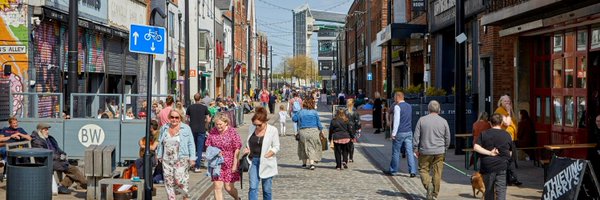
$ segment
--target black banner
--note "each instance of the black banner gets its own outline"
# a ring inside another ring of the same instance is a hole
[[[570,200],[577,199],[596,200],[600,199],[600,189],[591,165],[589,161],[569,158],[553,158],[547,171],[547,180],[544,184],[544,187],[542,199],[547,200]]]

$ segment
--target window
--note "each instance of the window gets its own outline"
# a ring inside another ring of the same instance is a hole
[[[174,37],[175,23],[174,21],[175,17],[174,13],[170,11],[169,10],[168,19],[168,33],[170,37]]]
[[[565,71],[564,69],[565,77],[565,88],[573,88],[574,86],[575,65],[576,64],[575,61],[576,61],[575,57],[568,57],[566,58],[565,59]]]
[[[551,105],[552,105],[550,101],[550,97],[545,97],[545,111],[544,124],[550,124],[551,114]]]
[[[565,96],[565,125],[568,126],[574,126],[575,122],[575,109],[574,98],[571,96]]]
[[[577,32],[577,51],[586,51],[587,49],[587,42],[588,38],[587,34],[587,30],[581,30]]]
[[[541,109],[542,111],[541,105],[542,101],[541,103],[541,98],[542,97],[538,96],[536,98],[536,105],[535,116],[538,123],[543,123],[543,117],[541,115]]]
[[[204,61],[204,62],[208,61],[208,54],[206,38],[206,32],[204,31],[199,31],[198,34],[198,57],[199,61]]]
[[[579,56],[581,57],[577,57],[577,75],[576,87],[579,88],[586,88],[586,84],[587,68],[587,60],[586,56]]]
[[[563,120],[562,116],[563,112],[562,107],[562,102],[560,97],[554,97],[553,103],[554,111],[554,125],[562,125]]]
[[[563,49],[563,38],[561,34],[555,34],[554,37],[554,47],[553,49],[554,53],[561,52]]]
[[[563,80],[562,76],[563,72],[563,58],[558,58],[553,60],[553,88],[562,88],[563,86]]]
[[[578,102],[577,106],[578,106],[577,110],[578,122],[578,127],[581,128],[585,128],[586,126],[586,98],[584,97],[578,97]]]

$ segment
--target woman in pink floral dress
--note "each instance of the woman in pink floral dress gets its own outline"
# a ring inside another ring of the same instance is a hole
[[[242,146],[240,137],[235,128],[229,126],[229,119],[225,114],[220,113],[215,116],[215,127],[210,132],[205,145],[215,147],[221,150],[220,154],[224,159],[224,163],[222,163],[220,176],[216,177],[212,177],[215,199],[219,200],[223,200],[223,194],[222,192],[223,188],[235,199],[239,199],[238,192],[234,186],[234,183],[240,180],[240,175],[238,172],[238,161],[237,156]]]

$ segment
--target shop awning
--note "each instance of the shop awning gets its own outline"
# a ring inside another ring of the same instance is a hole
[[[377,43],[375,43],[379,46],[383,45],[391,39],[406,39],[411,37],[411,34],[416,33],[427,33],[427,27],[426,25],[414,24],[398,23],[394,23],[390,25],[389,25],[384,29],[377,33]]]

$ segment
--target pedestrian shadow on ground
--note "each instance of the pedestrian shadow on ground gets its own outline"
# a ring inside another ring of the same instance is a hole
[[[400,192],[387,190],[378,190],[376,193],[380,195],[386,196],[397,197],[403,197],[406,199],[424,200],[426,199],[426,198],[422,196],[418,196],[412,195],[414,194]]]
[[[370,170],[355,169],[353,169],[355,170],[353,171],[356,171],[367,174],[374,174],[385,175],[379,170],[372,169]]]
[[[468,193],[463,193],[458,195],[463,198],[477,199],[481,199],[482,194],[478,194],[477,198],[476,196],[475,198],[472,193],[466,194]]]
[[[533,196],[529,195],[531,196],[522,195],[512,194],[513,195],[509,195],[515,197],[517,199],[539,199],[541,198],[541,194],[540,196]]]

